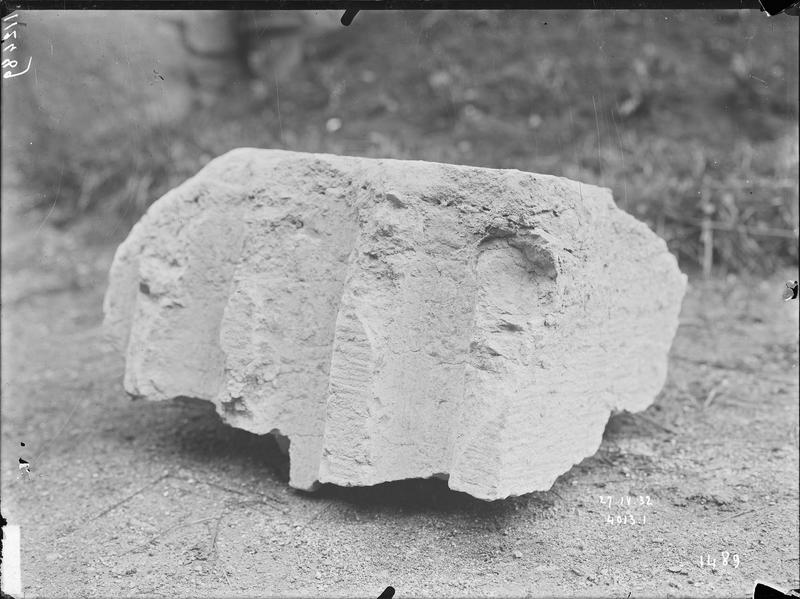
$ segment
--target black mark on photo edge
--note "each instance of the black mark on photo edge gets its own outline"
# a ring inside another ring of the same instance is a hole
[[[378,599],[390,599],[394,596],[395,590],[392,586],[389,586],[379,595]]]
[[[786,591],[775,586],[764,582],[756,581],[753,593],[753,599],[778,599],[795,598],[800,597],[800,589],[794,589]]]
[[[8,522],[2,514],[0,510],[0,530],[2,533],[0,536],[0,556],[4,555],[3,554],[2,549],[4,543],[5,537],[5,529],[8,524]],[[6,597],[5,593],[3,593],[3,597]]]
[[[798,298],[798,281],[794,280],[790,280],[785,282],[785,288],[783,291],[783,297],[784,301],[789,301]]]
[[[344,13],[341,18],[341,23],[345,26],[349,26],[352,22],[356,15],[359,11],[359,9],[348,8]]]
[[[779,14],[782,12],[787,11],[787,14],[797,15],[797,8],[800,3],[795,0],[759,0],[764,11],[770,16],[774,16]],[[789,8],[793,9],[793,13],[788,11]]]

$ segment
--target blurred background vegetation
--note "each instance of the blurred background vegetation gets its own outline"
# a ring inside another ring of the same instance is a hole
[[[339,13],[222,13],[199,21],[190,14],[81,13],[28,13],[27,46],[39,71],[19,86],[4,81],[3,132],[3,167],[13,169],[26,192],[19,209],[41,214],[51,224],[98,238],[119,240],[154,200],[198,171],[209,160],[233,148],[245,146],[378,157],[427,160],[555,174],[611,188],[618,205],[646,222],[665,239],[685,270],[768,274],[798,262],[798,19],[784,15],[770,19],[756,11],[472,11],[360,12],[350,27],[338,25]]]

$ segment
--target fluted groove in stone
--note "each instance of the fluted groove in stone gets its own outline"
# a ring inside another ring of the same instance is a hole
[[[115,254],[104,306],[107,327],[126,357],[125,388],[129,393],[155,400],[184,396],[211,400],[227,423],[260,434],[278,431],[290,440],[290,485],[308,490],[320,482],[359,486],[412,477],[446,476],[450,487],[488,500],[549,488],[558,476],[597,449],[610,411],[645,409],[665,383],[668,351],[675,333],[686,280],[663,242],[647,226],[615,207],[608,190],[551,176],[413,161],[382,160],[242,148],[215,159],[195,176],[154,203]]]

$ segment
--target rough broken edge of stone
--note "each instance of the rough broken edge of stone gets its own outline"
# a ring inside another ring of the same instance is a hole
[[[666,244],[645,225],[616,207],[609,190],[546,175],[414,161],[382,160],[242,148],[221,156],[152,205],[116,252],[104,305],[107,328],[126,356],[125,390],[156,401],[182,396],[210,400],[227,423],[258,434],[275,433],[290,439],[290,485],[311,490],[321,481],[344,485],[369,485],[406,478],[445,477],[450,487],[488,501],[550,488],[557,477],[597,450],[611,411],[645,409],[662,388],[686,282]]]

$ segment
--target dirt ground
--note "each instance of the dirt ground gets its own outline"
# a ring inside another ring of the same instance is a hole
[[[619,414],[610,419],[600,451],[565,473],[550,491],[489,503],[449,490],[441,480],[404,481],[367,488],[324,487],[312,495],[287,487],[287,461],[272,440],[224,426],[209,403],[187,400],[158,403],[133,402],[122,389],[123,361],[101,337],[101,304],[108,267],[122,232],[108,231],[90,246],[37,220],[12,219],[4,197],[2,309],[2,513],[11,523],[21,525],[23,586],[27,597],[186,596],[377,596],[390,584],[398,597],[551,596],[643,597],[648,596],[747,597],[756,579],[798,586],[798,303],[781,301],[783,278],[797,278],[796,272],[781,273],[766,280],[691,280],[670,362],[670,379],[652,407],[639,415]],[[20,456],[30,462],[30,476],[17,468]]]

